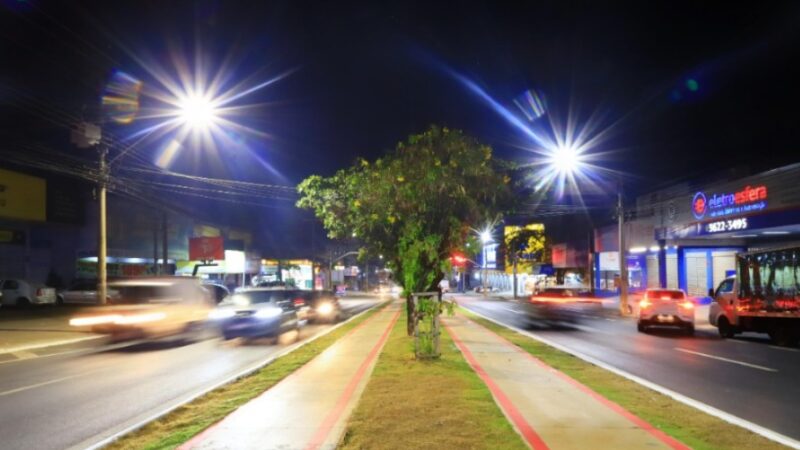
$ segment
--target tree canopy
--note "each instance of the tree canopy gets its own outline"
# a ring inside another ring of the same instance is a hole
[[[313,210],[333,239],[355,236],[363,243],[362,252],[371,255],[381,254],[387,260],[406,293],[432,290],[437,286],[447,265],[451,251],[462,249],[473,227],[485,223],[507,207],[510,200],[509,178],[498,170],[490,147],[459,131],[433,125],[424,133],[412,135],[383,157],[372,162],[360,159],[351,167],[340,170],[330,177],[310,176],[299,185],[299,207]]]

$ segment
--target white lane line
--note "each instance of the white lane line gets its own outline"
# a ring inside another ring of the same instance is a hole
[[[86,375],[91,372],[86,372],[77,374],[55,379],[39,383],[18,388],[2,392],[0,392],[0,397],[1,397],[29,390],[48,385],[71,379]]]
[[[778,370],[763,366],[748,363],[740,361],[722,357],[711,355],[682,348],[676,347],[675,346],[675,350],[686,353],[688,353],[708,358],[726,362],[740,365],[760,370],[771,372],[778,372]]]
[[[780,350],[788,351],[793,352],[800,352],[800,350],[792,348],[782,347],[773,345],[769,345],[769,347]]]
[[[502,308],[506,310],[507,311],[509,311],[513,313],[517,313],[517,310],[513,308],[504,307]]]
[[[498,325],[509,329],[574,356],[643,386],[667,396],[677,401],[720,419],[728,423],[741,427],[773,441],[780,443],[794,449],[800,450],[800,441],[784,435],[707,404],[616,367],[610,364],[540,335],[499,321],[461,303],[460,306],[481,317]]]
[[[43,342],[35,344],[7,347],[0,347],[0,354],[5,353],[11,353],[21,351],[26,351],[39,349],[56,346],[71,344],[89,340],[101,339],[105,336],[93,335],[91,336],[85,336],[77,338],[66,339],[54,341]]]

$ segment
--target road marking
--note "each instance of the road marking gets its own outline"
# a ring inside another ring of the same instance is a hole
[[[688,353],[713,359],[731,363],[740,365],[752,368],[770,372],[778,372],[778,370],[762,366],[731,359],[712,355],[707,354],[686,349],[675,347],[675,350],[686,353]]]
[[[12,353],[20,351],[27,351],[31,350],[76,343],[89,340],[100,339],[105,336],[93,335],[91,336],[87,336],[76,338],[45,342],[37,344],[28,345],[12,347],[0,347],[0,354],[5,353]]]
[[[459,305],[477,315],[498,325],[514,331],[518,333],[572,355],[624,378],[667,396],[674,400],[699,410],[729,423],[746,429],[759,435],[792,448],[800,450],[800,441],[767,428],[707,404],[616,367],[605,362],[535,333],[501,322],[476,310],[465,305]]]
[[[777,346],[773,345],[769,345],[769,347],[780,350],[788,351],[793,352],[800,352],[800,350],[791,348]]]
[[[85,372],[83,373],[77,374],[55,379],[39,383],[10,390],[2,392],[0,392],[0,397],[10,395],[16,393],[25,391],[52,384],[71,379],[86,375],[91,372]]]
[[[504,307],[503,309],[506,309],[504,310],[509,311],[513,313],[517,313],[517,310],[513,308]]]
[[[20,360],[29,359],[38,357],[38,355],[32,352],[24,350],[19,350],[21,351],[10,352],[10,354],[14,356]]]

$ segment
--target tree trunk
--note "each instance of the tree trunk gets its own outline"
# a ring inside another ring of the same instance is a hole
[[[413,336],[414,330],[414,305],[412,296],[409,293],[406,298],[407,318],[407,332],[408,336]]]

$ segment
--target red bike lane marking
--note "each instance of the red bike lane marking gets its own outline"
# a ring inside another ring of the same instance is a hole
[[[469,364],[487,386],[490,391],[527,443],[535,450],[548,450],[549,448],[542,439],[525,419],[513,403],[482,367],[478,362],[470,350],[466,347],[458,336],[449,325],[444,324],[445,329],[447,330],[456,345],[462,353]]]
[[[400,315],[402,307],[393,316],[388,326],[355,373],[342,393],[334,407],[325,418],[305,448],[307,450],[317,450],[325,441],[329,435],[333,427],[341,418],[346,407],[352,399],[356,389],[366,373],[369,367],[379,354],[389,335]]]
[[[228,417],[241,407],[263,395],[274,387],[301,372],[317,357],[315,357],[297,369],[280,381],[257,396],[240,406],[235,410],[221,419],[214,423],[198,434],[178,447],[177,450],[190,450],[208,438],[224,421]],[[379,315],[385,312],[386,306],[383,306],[372,315],[361,322],[354,327],[337,340],[337,342],[349,336]],[[395,322],[398,317],[394,317]],[[399,311],[396,315],[399,316]]]
[[[618,404],[604,397],[588,387],[566,374],[548,365],[522,348],[484,326],[467,318],[467,322],[477,326],[483,329],[487,332],[497,337],[500,341],[516,350],[540,366],[547,369],[567,382],[582,391],[588,394],[601,403],[652,435],[656,438],[670,447],[677,450],[689,450],[691,448],[680,442],[658,429],[648,422],[635,415]]]

